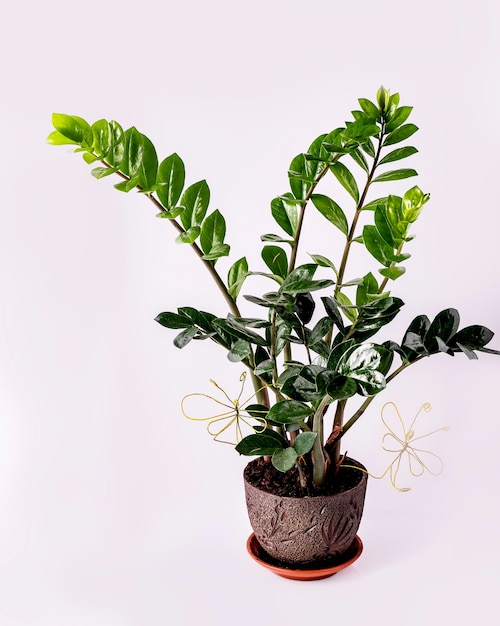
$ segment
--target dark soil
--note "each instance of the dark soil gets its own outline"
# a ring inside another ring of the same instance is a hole
[[[250,484],[262,490],[279,496],[290,497],[321,496],[330,495],[346,491],[354,487],[360,482],[362,475],[361,471],[350,466],[358,463],[347,457],[336,474],[330,472],[321,486],[314,485],[310,476],[305,490],[300,484],[299,475],[296,467],[284,474],[276,469],[270,461],[266,461],[262,456],[248,463],[244,471],[244,477]]]

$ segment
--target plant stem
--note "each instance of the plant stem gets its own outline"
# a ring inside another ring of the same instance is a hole
[[[344,249],[339,270],[335,294],[338,293],[342,285],[346,268],[351,245],[354,238],[357,225],[369,188],[374,176],[380,157],[385,130],[385,121],[382,121],[381,130],[378,139],[378,145],[371,169],[368,175],[363,191],[357,204],[355,212],[348,235]]]
[[[313,432],[317,433],[313,448],[313,482],[318,485],[322,483],[325,477],[326,469],[326,461],[323,446],[323,417],[329,403],[329,395],[324,396],[315,412],[313,420]]]

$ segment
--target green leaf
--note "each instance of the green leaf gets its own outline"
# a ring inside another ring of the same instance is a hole
[[[350,155],[357,164],[368,174],[369,174],[370,169],[366,160],[361,150],[359,149],[354,149],[350,154]]]
[[[176,313],[170,312],[161,312],[155,319],[155,321],[161,324],[161,325],[170,329],[178,329],[187,328],[192,326],[192,320],[184,316]]]
[[[141,165],[144,149],[144,141],[142,135],[135,127],[125,130],[125,152],[124,159],[121,165],[121,169],[124,174],[130,178],[134,178],[135,174],[138,173]]]
[[[210,190],[205,180],[203,180],[193,184],[184,191],[181,199],[180,204],[185,207],[180,217],[183,227],[187,230],[193,226],[201,226],[203,220],[206,214],[209,205],[210,197]]]
[[[142,155],[137,173],[138,180],[138,184],[142,189],[144,191],[152,189],[156,182],[158,170],[158,160],[155,148],[149,138],[141,134],[142,144]]]
[[[250,344],[246,341],[242,339],[237,339],[232,345],[228,354],[229,361],[234,362],[240,362],[249,357],[252,352]]]
[[[383,266],[390,267],[391,262],[388,258],[387,254],[392,252],[392,250],[384,241],[375,226],[369,225],[365,225],[363,229],[363,241],[366,248]]]
[[[273,199],[271,203],[271,212],[273,217],[280,227],[290,236],[294,237],[295,235],[298,224],[298,215],[297,206],[291,193],[287,193],[282,196]]]
[[[269,419],[280,424],[289,424],[296,423],[308,417],[313,411],[311,407],[301,402],[294,400],[286,400],[275,403],[271,408],[268,414]]]
[[[173,342],[176,347],[180,349],[184,348],[198,333],[199,335],[199,330],[194,326],[192,326],[185,329],[185,330],[175,337]]]
[[[275,468],[280,471],[284,473],[288,471],[293,468],[296,462],[297,458],[297,454],[294,449],[289,447],[290,448],[279,449],[274,452],[271,458],[272,463]]]
[[[223,243],[214,245],[212,249],[201,257],[204,260],[216,261],[218,259],[225,256],[228,256],[230,252],[230,245]]]
[[[326,335],[330,332],[333,326],[333,320],[329,317],[323,317],[317,322],[312,330],[310,335],[307,341],[307,345],[312,346],[323,340]]]
[[[337,277],[338,276],[338,272],[333,262],[325,257],[321,255],[314,254],[310,254],[310,255],[312,259],[318,266],[331,268]]]
[[[323,216],[340,230],[347,237],[349,228],[347,219],[342,209],[334,200],[327,196],[319,194],[313,194],[311,197],[312,202],[317,209]]]
[[[372,182],[382,182],[398,180],[404,179],[418,175],[414,169],[399,169],[386,172],[374,178]]]
[[[185,181],[185,167],[181,158],[175,152],[162,161],[158,169],[157,186],[156,191],[159,199],[163,206],[169,210],[176,206],[178,201],[181,196]]]
[[[52,116],[52,123],[56,130],[63,136],[71,141],[66,143],[74,143],[82,145],[91,149],[93,141],[93,134],[90,125],[83,119],[77,116],[72,116],[55,112]]]
[[[386,131],[389,132],[393,131],[404,123],[410,115],[413,108],[409,106],[404,106],[397,109],[391,117],[386,126]]]
[[[335,283],[329,279],[317,280],[313,280],[313,276],[317,268],[316,264],[305,264],[294,269],[286,278],[280,288],[280,293],[286,293],[290,294],[303,293],[318,290],[331,286]]]
[[[215,247],[223,243],[226,231],[226,227],[225,220],[219,210],[215,210],[204,220],[201,226],[200,239],[200,245],[205,255],[210,255],[213,251]]]
[[[401,239],[399,232],[394,233],[392,226],[388,219],[385,207],[379,206],[375,209],[374,216],[374,221],[378,232],[386,244],[393,248],[397,248]]]
[[[288,261],[286,253],[283,249],[278,246],[265,246],[262,251],[262,257],[267,266],[271,271],[274,274],[283,278],[287,277],[288,269]]]
[[[380,274],[392,280],[395,280],[401,276],[406,272],[405,268],[401,266],[390,266],[392,267],[379,269]]]
[[[183,232],[176,238],[177,243],[191,244],[194,243],[200,234],[201,230],[199,226],[194,226]],[[162,217],[164,216],[166,217],[170,217],[169,212],[165,212],[158,214]]]
[[[313,432],[300,432],[297,436],[294,442],[293,447],[299,457],[307,453],[313,448],[314,442],[317,437],[317,433]]]
[[[338,161],[329,167],[337,179],[340,183],[358,204],[359,198],[359,191],[356,180],[348,168],[344,164]]]
[[[460,320],[459,312],[453,308],[449,308],[438,313],[432,322],[424,338],[424,345],[429,352],[437,351],[439,347],[436,342],[437,338],[441,339],[446,346],[451,338],[456,332],[458,328]],[[459,342],[464,343],[463,340],[462,342],[459,337]]]
[[[449,344],[452,345],[460,343],[462,345],[472,349],[480,349],[490,342],[494,335],[492,331],[486,327],[479,325],[473,325],[471,326],[465,327],[458,332],[450,339]]]
[[[233,264],[229,270],[228,275],[228,289],[229,293],[235,300],[238,296],[244,281],[249,274],[247,261],[245,257],[242,257]]]
[[[418,129],[417,125],[412,124],[408,124],[400,127],[388,134],[384,140],[383,145],[386,146],[398,143],[408,138],[414,134]]]
[[[71,139],[60,133],[59,131],[55,130],[49,134],[46,140],[47,143],[53,145],[78,145],[78,142]]]
[[[363,111],[370,117],[374,119],[378,119],[380,115],[380,112],[377,106],[368,99],[360,98],[358,101]]]
[[[113,167],[119,167],[123,161],[125,154],[125,134],[122,127],[115,121],[109,121],[110,138],[109,136],[110,146],[106,156],[106,161]]]
[[[416,148],[408,146],[408,147],[399,148],[394,150],[389,153],[384,157],[383,157],[379,163],[381,165],[403,159],[408,157],[418,152]]]
[[[290,186],[294,197],[299,200],[304,200],[314,181],[314,170],[309,169],[312,162],[307,160],[305,154],[299,154],[291,162],[288,173]]]
[[[353,322],[357,319],[358,315],[357,311],[357,307],[353,305],[353,304],[347,295],[340,291],[336,295],[336,299],[340,306],[343,312],[350,321]]]
[[[93,141],[93,152],[100,158],[105,158],[110,150],[111,146],[111,132],[110,127],[107,121],[102,119],[92,123]]]
[[[110,175],[117,172],[119,168],[117,167],[110,168],[110,167],[103,166],[101,167],[97,167],[92,169],[91,171],[91,175],[95,177],[96,179],[100,179]]]
[[[226,318],[218,318],[213,321],[213,325],[217,330],[221,329],[222,331],[238,338],[246,340],[253,344],[264,346],[268,345],[267,340],[248,328],[231,315]]]
[[[382,197],[371,201],[362,207],[363,210],[374,210],[379,206],[385,207],[387,205],[388,197]]]
[[[235,448],[238,453],[245,456],[270,456],[276,451],[286,446],[288,442],[268,428],[264,433],[258,434],[259,433],[251,434],[244,438],[237,444]]]

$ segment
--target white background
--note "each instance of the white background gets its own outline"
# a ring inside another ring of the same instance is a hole
[[[380,446],[380,410],[385,400],[395,401],[410,420],[424,401],[434,408],[417,423],[418,434],[448,424],[452,430],[427,442],[444,459],[445,472],[437,478],[401,479],[412,491],[399,495],[388,482],[371,480],[360,534],[366,549],[357,564],[330,579],[314,583],[287,582],[258,567],[244,551],[249,532],[240,475],[246,461],[228,447],[211,442],[203,427],[183,419],[178,404],[185,393],[207,390],[210,376],[234,394],[240,370],[206,342],[178,351],[171,343],[173,335],[152,320],[161,311],[189,305],[224,315],[224,304],[191,251],[174,244],[174,231],[141,196],[116,193],[110,179],[95,181],[77,154],[45,145],[52,111],[80,115],[92,121],[104,117],[136,126],[156,143],[161,158],[177,150],[186,163],[189,183],[206,177],[212,190],[212,206],[226,215],[233,261],[245,254],[258,267],[261,233],[272,231],[269,200],[287,190],[287,164],[317,136],[345,122],[359,97],[373,98],[380,83],[401,94],[402,104],[414,105],[412,119],[421,129],[414,139],[420,151],[409,165],[419,169],[418,184],[433,196],[416,228],[406,274],[393,291],[407,303],[393,332],[395,341],[415,315],[454,306],[461,311],[463,324],[480,323],[500,332],[498,213],[499,16],[497,2],[401,1],[256,0],[248,4],[226,0],[87,2],[76,5],[54,0],[29,5],[7,0],[2,11],[1,185],[0,272],[0,624],[5,625],[125,626],[263,624],[321,619],[332,623],[402,625],[475,622],[494,623],[497,597],[499,442],[497,395],[500,359],[483,354],[478,362],[440,355],[403,374],[374,404],[345,445],[376,474],[389,462]],[[327,237],[310,229],[303,250],[334,255]]]

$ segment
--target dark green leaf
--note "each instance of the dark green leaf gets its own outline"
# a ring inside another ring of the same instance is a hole
[[[311,197],[312,202],[317,209],[323,216],[340,230],[347,237],[349,228],[347,219],[342,209],[334,200],[327,196],[319,194],[313,194]]]
[[[275,422],[282,424],[290,424],[298,422],[308,417],[312,412],[312,408],[304,403],[294,400],[286,400],[275,403],[269,412],[268,417]]]
[[[392,250],[384,241],[375,226],[365,225],[363,229],[363,242],[368,251],[383,265],[387,267],[392,263],[388,258],[388,253],[392,253]]]
[[[447,345],[452,336],[456,333],[459,325],[460,317],[458,311],[453,308],[449,308],[438,313],[432,322],[424,338],[424,345],[429,352],[440,351],[444,351],[437,344],[436,339],[439,338]],[[460,337],[459,342],[464,343]]]
[[[241,440],[235,448],[239,454],[247,456],[259,456],[263,455],[268,456],[272,455],[275,451],[284,447],[287,445],[286,441],[280,437],[281,441],[275,437],[276,433],[270,434],[274,432],[267,428],[264,433],[258,434],[251,434]]]
[[[334,285],[333,281],[329,280],[313,280],[313,276],[317,268],[316,264],[305,264],[294,269],[286,278],[280,288],[280,293],[286,293],[290,294],[303,293],[325,288]]]
[[[471,349],[480,349],[490,342],[494,335],[492,331],[486,327],[479,325],[474,325],[465,327],[459,331],[450,339],[449,344],[454,345],[459,343]]]
[[[294,237],[295,235],[298,223],[298,215],[297,206],[291,193],[287,193],[272,200],[271,205],[271,212],[275,220],[282,229],[290,236]]]
[[[329,167],[337,179],[355,201],[357,204],[359,200],[359,192],[357,184],[355,178],[345,165],[339,161],[336,162]]]
[[[288,261],[286,253],[281,247],[275,246],[264,246],[262,253],[262,257],[268,268],[275,274],[283,278],[285,278],[288,272]]]

